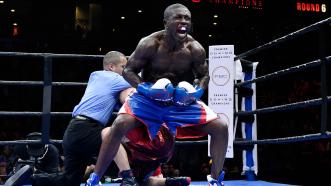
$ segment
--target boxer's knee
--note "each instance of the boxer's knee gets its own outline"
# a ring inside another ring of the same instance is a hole
[[[220,129],[218,130],[227,131],[228,131],[228,124],[225,120],[219,119],[217,121],[219,124],[218,125]]]
[[[111,127],[111,132],[115,134],[114,135],[122,136],[124,135],[130,130],[136,126],[136,122],[135,118],[127,114],[121,114],[119,115],[118,115]]]
[[[218,120],[214,120],[207,124],[208,125],[207,130],[207,131],[209,134],[213,134],[220,135],[220,134],[227,135],[228,133],[228,125],[226,121],[225,123],[225,121],[221,119],[216,119]]]

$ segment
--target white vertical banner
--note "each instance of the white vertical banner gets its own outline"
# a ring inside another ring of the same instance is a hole
[[[234,155],[233,150],[233,127],[234,105],[234,78],[235,74],[234,51],[234,45],[216,45],[214,46],[209,46],[209,72],[210,78],[208,90],[208,105],[213,111],[217,113],[222,120],[226,121],[228,125],[229,135],[228,146],[226,154],[226,158],[233,158]],[[208,136],[208,154],[210,157],[210,136]]]

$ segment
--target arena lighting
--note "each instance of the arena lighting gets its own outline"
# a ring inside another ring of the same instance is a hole
[[[12,32],[12,36],[14,37],[18,36],[19,33],[18,24],[16,23],[11,24],[13,25]]]

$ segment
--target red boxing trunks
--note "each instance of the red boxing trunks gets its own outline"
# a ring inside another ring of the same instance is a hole
[[[147,134],[147,129],[145,125],[141,125],[133,129],[127,134],[123,144],[128,154],[130,165],[133,170],[133,173],[137,180],[137,181],[141,182],[145,180],[150,176],[153,176],[161,174],[161,172],[157,171],[161,164],[162,163],[166,163],[172,156],[174,148],[174,138],[166,126],[162,126],[152,141]]]

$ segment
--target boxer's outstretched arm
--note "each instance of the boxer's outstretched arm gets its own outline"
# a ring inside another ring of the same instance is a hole
[[[142,83],[143,82],[142,78],[138,75],[145,66],[148,65],[149,60],[154,52],[153,48],[155,48],[153,44],[153,40],[146,37],[141,39],[137,46],[135,50],[130,56],[128,60],[128,62],[123,72],[123,76],[133,87],[137,88],[138,84]]]

